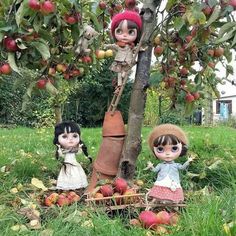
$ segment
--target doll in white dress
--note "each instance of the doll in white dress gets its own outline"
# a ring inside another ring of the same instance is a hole
[[[77,162],[76,158],[76,154],[77,154],[82,150],[86,157],[91,161],[91,157],[88,156],[87,148],[81,139],[81,135],[79,126],[74,122],[67,121],[69,122],[64,122],[60,123],[55,126],[54,139],[53,143],[57,146],[56,154],[56,158],[63,157],[63,165],[61,169],[57,180],[57,184],[56,188],[60,190],[73,190],[77,189],[86,188],[88,184],[87,177],[81,165]]]

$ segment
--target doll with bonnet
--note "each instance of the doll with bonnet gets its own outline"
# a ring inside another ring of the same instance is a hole
[[[193,159],[189,158],[184,164],[176,163],[175,160],[180,157],[185,155],[187,153],[188,145],[188,140],[185,133],[182,129],[175,125],[169,124],[163,124],[154,128],[151,133],[148,140],[149,146],[153,153],[155,157],[162,161],[158,165],[154,167],[150,161],[146,169],[150,169],[157,173],[157,178],[153,186],[148,193],[148,197],[153,198],[152,202],[167,202],[180,203],[184,201],[184,196],[182,188],[180,182],[179,170],[183,170],[187,168],[190,163]]]

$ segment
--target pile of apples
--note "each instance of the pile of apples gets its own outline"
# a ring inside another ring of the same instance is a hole
[[[157,232],[158,233],[168,233],[168,231],[165,226],[170,225],[168,226],[172,226],[177,225],[177,223],[179,219],[179,215],[175,212],[170,212],[170,213],[164,210],[160,211],[156,213],[152,211],[148,210],[147,210],[140,212],[138,219],[131,219],[130,222],[131,225],[143,227],[147,229],[151,229]]]
[[[95,191],[91,194],[91,199],[94,199],[96,203],[103,204],[105,203],[110,205],[111,204],[119,205],[126,204],[130,204],[135,203],[139,201],[139,197],[137,195],[137,189],[129,187],[127,181],[121,178],[117,178],[110,184],[105,184],[101,186],[98,186]]]
[[[80,200],[80,196],[73,191],[70,191],[70,192],[58,194],[59,193],[54,192],[49,195],[45,197],[44,201],[44,205],[50,207],[56,205],[61,207],[63,206],[67,206],[74,203],[79,201]]]

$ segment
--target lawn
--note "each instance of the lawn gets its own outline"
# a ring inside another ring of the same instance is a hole
[[[34,129],[18,127],[10,129],[0,128],[0,182],[1,186],[0,193],[0,235],[38,235],[42,236],[59,235],[147,235],[156,235],[151,231],[129,225],[129,219],[137,215],[137,211],[128,210],[124,212],[117,213],[111,217],[106,214],[99,209],[95,211],[90,209],[80,202],[64,208],[56,207],[46,208],[39,205],[37,200],[42,192],[30,185],[32,177],[43,181],[45,186],[50,186],[52,179],[56,179],[61,165],[54,158],[55,148],[52,143],[53,135],[53,129]],[[236,235],[235,221],[236,217],[236,144],[236,130],[228,127],[206,127],[186,126],[182,128],[187,132],[190,141],[189,154],[196,156],[196,158],[187,171],[182,173],[182,185],[185,191],[187,204],[186,208],[181,210],[178,225],[168,227],[170,235],[197,235],[201,236]],[[146,140],[151,128],[146,127],[142,129],[143,148],[137,162],[137,167],[135,179],[140,179],[144,181],[143,192],[152,186],[155,179],[155,173],[143,170],[149,160],[157,164],[157,160],[153,157],[148,148]],[[82,128],[82,138],[88,147],[91,156],[96,157],[101,141],[101,128]],[[28,204],[32,204],[40,214],[41,222],[39,229],[29,229],[27,217],[20,215],[18,210]],[[80,155],[79,159],[87,173],[91,173],[91,166],[86,158]],[[17,194],[12,192],[12,188],[18,188]],[[184,162],[187,157],[182,157],[178,162]]]

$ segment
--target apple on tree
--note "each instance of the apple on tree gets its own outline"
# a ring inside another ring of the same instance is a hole
[[[35,11],[39,11],[40,9],[40,4],[38,0],[29,0],[28,3],[29,8],[30,8]]]
[[[45,1],[41,4],[40,8],[41,7],[40,9],[42,14],[45,15],[47,15],[54,12],[56,8],[55,4],[51,1],[49,0]]]
[[[11,74],[12,70],[9,64],[10,63],[5,63],[1,66],[0,67],[0,73],[7,75]]]

